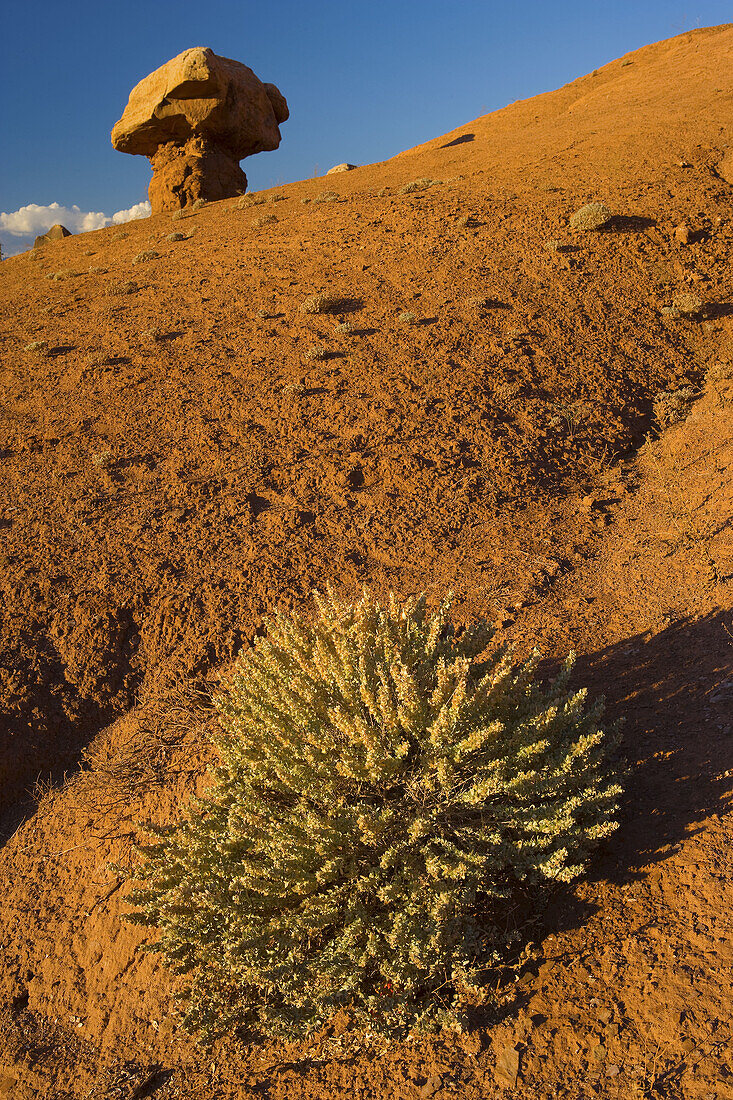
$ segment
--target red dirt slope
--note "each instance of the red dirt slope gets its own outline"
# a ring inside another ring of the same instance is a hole
[[[731,495],[731,270],[733,191],[715,172],[730,137],[732,28],[723,26],[651,46],[551,94],[511,106],[378,166],[282,188],[283,200],[250,207],[220,202],[180,222],[163,217],[61,241],[0,266],[3,483],[0,682],[8,724],[1,759],[9,840],[0,854],[7,890],[0,931],[4,961],[6,1091],[19,1096],[500,1096],[518,1074],[515,1096],[725,1096],[731,1085],[727,848],[730,844]],[[328,580],[343,590],[456,591],[458,618],[489,614],[522,646],[539,637],[552,658],[577,645],[581,677],[628,717],[624,745],[634,768],[623,830],[577,895],[563,896],[531,931],[534,945],[518,986],[501,986],[500,1011],[469,1036],[362,1053],[348,1035],[326,1034],[307,1049],[222,1050],[205,1059],[176,1029],[167,974],[137,951],[139,936],[117,919],[125,903],[107,864],[125,853],[136,819],[173,813],[207,763],[195,688],[254,633],[264,612],[301,603],[312,586]],[[635,454],[654,421],[655,398],[708,377],[707,387],[690,418]],[[30,811],[21,794],[38,772],[74,770],[87,744],[89,767]],[[617,215],[600,234],[577,234],[567,223],[576,207],[599,198]],[[302,313],[302,301],[321,290],[343,298],[335,315]],[[702,300],[693,314],[665,312],[682,293]],[[681,246],[672,231],[688,222],[693,241]]]

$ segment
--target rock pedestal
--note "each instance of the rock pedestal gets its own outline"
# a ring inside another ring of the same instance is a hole
[[[153,213],[184,208],[200,198],[210,201],[236,196],[245,192],[247,181],[238,161],[260,151],[277,149],[281,139],[279,125],[290,117],[286,101],[275,85],[262,83],[246,65],[217,55],[207,48],[197,47],[183,52],[142,80],[132,91],[125,111],[111,133],[112,144],[120,151],[148,156],[154,172],[149,191]]]

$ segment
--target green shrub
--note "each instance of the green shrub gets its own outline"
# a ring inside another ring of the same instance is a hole
[[[598,727],[601,703],[586,708],[585,691],[567,691],[572,658],[548,687],[536,682],[537,654],[517,665],[505,648],[486,653],[493,631],[484,621],[457,633],[449,622],[450,603],[429,614],[423,597],[383,608],[365,595],[356,606],[342,604],[317,595],[313,622],[277,615],[239,658],[215,701],[222,725],[215,742],[221,759],[210,792],[175,826],[151,829],[156,841],[142,848],[132,921],[157,927],[161,938],[147,949],[161,951],[175,971],[187,975],[185,1023],[211,1037],[229,1029],[295,1036],[324,1022],[340,1007],[371,1032],[459,1024],[464,1006],[485,999],[486,975],[506,941],[501,904],[516,883],[569,882],[582,872],[594,844],[613,831],[619,786],[608,776],[605,759],[611,739]]]
[[[407,183],[398,189],[400,194],[407,194],[425,190],[433,186],[439,185],[441,181],[422,177]]]
[[[340,313],[352,308],[357,304],[356,300],[342,293],[321,292],[310,296],[303,301],[300,306],[300,312],[311,314],[319,314]]]

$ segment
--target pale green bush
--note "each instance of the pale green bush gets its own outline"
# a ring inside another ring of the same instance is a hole
[[[267,634],[241,654],[215,702],[222,726],[215,743],[221,759],[211,789],[175,827],[154,829],[155,842],[142,848],[132,920],[157,927],[160,939],[148,949],[161,951],[175,971],[187,976],[185,1023],[208,1036],[235,1029],[293,1036],[320,1025],[341,1007],[371,1032],[459,1024],[463,1009],[486,998],[487,977],[507,939],[500,906],[516,883],[569,882],[581,873],[595,844],[614,830],[618,786],[609,775],[605,757],[613,740],[598,727],[601,705],[586,706],[586,692],[567,690],[572,659],[546,688],[537,683],[537,654],[516,665],[506,648],[485,652],[494,631],[483,622],[456,633],[449,621],[449,603],[429,614],[423,597],[383,608],[365,595],[355,607],[329,598],[317,597],[313,622],[278,615],[267,623]]]

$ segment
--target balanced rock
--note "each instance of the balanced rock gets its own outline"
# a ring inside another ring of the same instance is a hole
[[[48,229],[45,234],[40,235],[35,238],[34,248],[41,247],[47,242],[60,240],[73,234],[64,226],[57,223]]]
[[[116,150],[149,157],[154,174],[148,191],[153,213],[184,208],[199,199],[214,201],[244,193],[248,182],[238,163],[243,157],[279,147],[281,137],[279,125],[290,117],[286,101],[275,85],[262,82],[246,65],[217,55],[209,48],[199,47],[188,49],[153,72],[133,88],[125,111],[112,130],[111,139]]]

